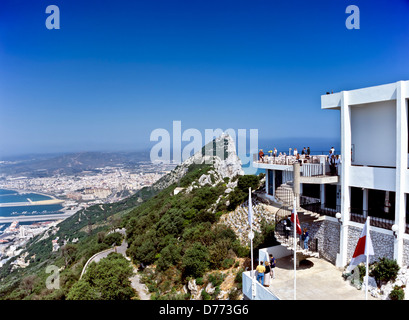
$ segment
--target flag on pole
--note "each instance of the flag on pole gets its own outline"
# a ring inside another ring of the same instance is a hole
[[[252,207],[251,190],[251,188],[249,188],[249,198],[248,203],[249,201],[248,206],[248,221],[250,226],[252,226],[252,222],[253,216]]]
[[[296,211],[295,205],[294,205],[291,215],[291,221],[296,227],[296,229],[298,234],[302,234],[302,232],[299,220],[298,215]],[[294,222],[294,215],[296,215],[296,225]],[[295,204],[295,201],[294,202]]]
[[[365,262],[370,255],[374,255],[374,252],[372,242],[370,237],[370,233],[368,232],[369,228],[369,216],[364,226],[359,239],[353,255],[349,266],[347,270],[347,272],[351,272],[356,266],[362,262]]]

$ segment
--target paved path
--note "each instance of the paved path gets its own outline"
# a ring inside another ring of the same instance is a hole
[[[121,233],[121,234],[125,236],[120,246],[116,246],[116,247],[105,250],[95,255],[89,259],[83,269],[81,276],[85,273],[86,267],[92,262],[98,262],[102,259],[108,256],[110,253],[115,252],[122,254],[127,260],[131,261],[131,259],[126,256],[126,252],[128,245],[125,239],[126,233],[126,229],[118,229],[114,231]],[[131,263],[133,270],[134,274],[129,280],[131,281],[131,285],[137,292],[141,300],[150,300],[150,295],[148,289],[145,284],[141,283],[139,274],[137,272],[137,268]]]
[[[299,268],[297,268],[296,281],[296,286],[297,290],[296,295],[297,300],[365,300],[365,291],[356,289],[350,285],[350,283],[342,278],[342,271],[326,260],[311,257],[301,263]],[[275,279],[272,279],[269,289],[277,295],[282,300],[294,300],[294,273],[292,257],[288,256],[278,260],[275,270]],[[368,300],[380,300],[372,297],[368,292]]]

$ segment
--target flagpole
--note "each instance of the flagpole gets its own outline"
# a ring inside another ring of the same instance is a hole
[[[368,300],[368,288],[369,270],[369,255],[368,240],[370,237],[370,233],[369,235],[370,229],[369,231],[370,225],[370,219],[369,215],[368,215],[366,223],[367,223],[367,234],[365,240],[365,245],[366,263],[366,273],[365,288],[366,286],[365,295],[365,299]]]
[[[253,240],[254,236],[252,228],[252,211],[251,192],[251,187],[249,187],[249,192],[248,217],[248,221],[250,225],[250,232],[249,236],[251,243],[251,266],[252,286],[252,301],[255,297],[255,284],[254,273],[253,253]]]
[[[294,215],[294,220],[293,224],[294,230],[294,259],[293,257],[294,263],[294,300],[296,300],[296,236],[297,222],[296,203],[296,198],[294,197],[293,207]]]

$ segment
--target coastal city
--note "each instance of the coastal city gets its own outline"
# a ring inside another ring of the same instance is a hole
[[[0,174],[0,189],[7,189],[23,191],[36,192],[49,195],[64,200],[63,206],[67,209],[76,211],[89,205],[107,203],[119,201],[145,186],[149,186],[174,168],[176,164],[153,164],[147,161],[139,164],[138,169],[132,169],[118,166],[114,167],[108,166],[91,171],[83,171],[79,174],[71,175],[55,175],[47,177],[5,176]]]
[[[1,175],[0,189],[13,190],[23,193],[36,193],[49,196],[54,200],[47,200],[57,202],[63,206],[60,212],[61,219],[50,221],[41,218],[40,212],[34,211],[30,213],[24,210],[22,214],[12,211],[11,224],[0,223],[0,267],[11,258],[17,256],[21,253],[29,239],[46,231],[45,235],[50,236],[56,230],[56,226],[65,218],[84,208],[97,204],[110,203],[119,201],[133,194],[138,190],[144,187],[149,186],[173,169],[177,165],[170,163],[151,163],[147,161],[141,161],[135,169],[123,166],[107,166],[90,171],[86,171],[73,175],[54,175],[46,177],[13,176]],[[13,262],[13,267],[26,267],[25,257],[21,257]],[[30,224],[22,224],[21,221],[30,221]],[[53,244],[53,249],[58,250],[58,248],[54,248],[55,238]],[[43,203],[47,201],[37,201]]]

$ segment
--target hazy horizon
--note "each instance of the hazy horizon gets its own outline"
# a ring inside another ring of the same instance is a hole
[[[408,0],[384,1],[362,0],[355,4],[360,8],[360,30],[346,29],[346,9],[351,3],[346,0],[328,2],[328,0],[280,2],[238,0],[176,1],[132,1],[124,2],[88,0],[56,1],[60,14],[60,29],[48,30],[46,26],[48,1],[5,0],[0,3],[0,143],[0,155],[107,150],[112,151],[149,149],[154,143],[150,142],[150,135],[155,129],[162,128],[172,133],[172,121],[181,121],[183,130],[193,128],[202,132],[206,129],[258,129],[259,141],[307,136],[303,141],[323,138],[337,142],[340,135],[340,117],[337,111],[321,110],[321,95],[409,79],[409,18],[409,4]]]

